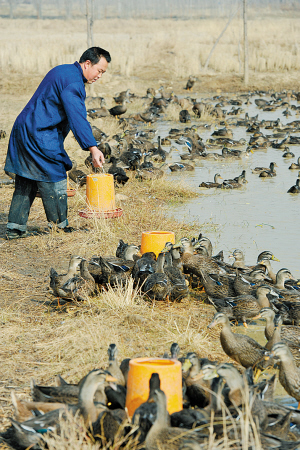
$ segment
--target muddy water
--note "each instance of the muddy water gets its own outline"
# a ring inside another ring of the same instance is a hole
[[[287,193],[288,189],[295,184],[298,170],[288,170],[289,165],[300,156],[300,145],[289,145],[291,151],[295,154],[295,158],[289,159],[282,158],[283,150],[268,148],[262,151],[256,151],[248,157],[236,160],[213,161],[209,160],[197,161],[195,171],[182,174],[174,173],[169,173],[170,179],[175,180],[184,177],[185,182],[200,192],[198,197],[183,204],[172,208],[168,213],[184,221],[199,223],[199,230],[211,239],[215,253],[223,249],[226,261],[234,249],[238,248],[244,251],[246,264],[254,264],[259,253],[264,250],[271,250],[280,261],[272,263],[275,272],[284,267],[288,267],[296,278],[300,278],[300,263],[299,228],[298,224],[299,216],[300,195]],[[213,189],[204,189],[198,187],[201,181],[213,181],[214,173],[220,173],[224,179],[232,178],[239,175],[245,169],[248,182],[243,188],[231,190]],[[251,106],[243,105],[244,112],[240,117],[243,118],[246,111],[251,117],[258,114],[258,120],[275,120],[279,117],[283,125],[299,118],[292,110],[292,116],[286,119],[283,113],[284,107],[274,112],[264,112],[258,109],[254,102],[255,97],[251,97]],[[251,170],[257,166],[268,167],[271,161],[277,162],[277,176],[270,179],[262,179],[256,174],[252,174]],[[163,137],[167,135],[171,127],[184,128],[184,124],[162,121],[157,124],[159,134]],[[233,131],[233,139],[245,138],[248,143],[251,133],[246,133],[246,127],[235,127],[228,125]],[[178,150],[171,154],[167,161],[180,161],[179,153],[186,153],[186,147],[171,142]],[[204,141],[212,136],[213,129],[204,131],[200,128],[198,132]],[[261,131],[266,135],[271,135],[273,131],[262,128]],[[191,122],[195,125],[199,124],[199,119]],[[222,153],[217,149],[212,149],[208,151]],[[231,110],[231,105],[221,109]],[[300,136],[300,131],[291,135]],[[204,98],[198,94],[197,99]],[[246,144],[240,148],[246,149]],[[236,116],[226,116],[231,118]]]

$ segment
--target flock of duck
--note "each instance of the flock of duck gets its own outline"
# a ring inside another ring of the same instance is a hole
[[[264,151],[269,147],[283,150],[283,158],[294,158],[295,154],[287,146],[300,144],[300,137],[292,135],[299,131],[300,120],[295,120],[283,126],[279,118],[275,120],[259,120],[258,114],[251,118],[247,112],[242,120],[237,117],[243,113],[243,105],[250,105],[253,96],[256,107],[264,112],[282,110],[287,118],[287,111],[294,110],[295,114],[299,114],[299,107],[291,104],[291,100],[300,100],[299,93],[289,92],[257,91],[239,95],[232,99],[220,95],[199,101],[188,96],[181,98],[162,87],[156,91],[152,88],[148,88],[144,101],[144,111],[120,118],[127,112],[125,104],[141,98],[127,90],[117,94],[113,100],[118,104],[108,110],[104,106],[105,98],[88,97],[88,102],[100,102],[100,107],[88,109],[88,116],[93,119],[113,115],[119,118],[119,122],[125,131],[109,137],[97,127],[92,126],[94,135],[108,162],[105,166],[105,170],[114,175],[117,184],[124,184],[128,179],[128,170],[136,172],[136,177],[142,180],[155,179],[164,175],[166,169],[173,171],[193,171],[197,161],[209,160],[232,161],[247,157],[255,151]],[[171,128],[168,135],[162,139],[158,136],[157,146],[153,141],[158,131],[152,128],[147,131],[142,124],[151,125],[162,119],[172,103],[182,107],[178,119],[181,124],[210,116],[210,124],[204,122],[183,129]],[[241,187],[247,183],[245,170],[241,174],[224,181],[219,173],[215,174],[214,181],[202,182],[199,187],[232,189]],[[252,171],[265,179],[276,176],[276,162],[271,162],[269,167],[255,167]],[[171,142],[186,147],[187,151],[180,155],[180,161],[166,162],[173,150],[178,150]],[[82,184],[85,182],[86,173],[79,171],[74,167],[69,174],[73,180]],[[233,127],[245,127],[249,140],[242,138],[236,141],[233,137]],[[202,130],[206,132],[210,129],[212,120],[220,126],[211,133],[211,137],[204,142],[200,135]],[[287,190],[291,193],[299,193],[299,175],[294,185]],[[300,170],[300,155],[296,162],[291,163],[289,170]],[[188,81],[186,89],[190,92],[195,81],[193,77]],[[88,158],[86,165],[93,170],[91,162]],[[265,100],[262,96],[270,95],[271,100]],[[225,110],[229,105],[233,106],[231,110]],[[165,150],[168,145],[170,150]],[[158,168],[156,163],[161,163]]]
[[[95,256],[89,261],[79,256],[72,256],[67,273],[61,275],[54,269],[50,269],[50,287],[59,304],[74,301],[79,303],[110,285],[114,287],[127,284],[129,277],[147,301],[178,302],[189,295],[190,289],[204,289],[208,301],[217,310],[207,328],[221,327],[220,342],[225,354],[233,360],[232,364],[200,358],[197,352],[190,352],[181,358],[184,405],[182,411],[169,415],[166,406],[166,396],[160,388],[159,374],[153,373],[149,382],[149,397],[130,420],[125,409],[127,376],[129,368],[129,358],[118,364],[116,344],[108,346],[108,367],[93,370],[76,384],[69,384],[61,377],[57,376],[57,386],[41,386],[31,383],[32,402],[20,401],[13,392],[12,401],[15,410],[15,419],[11,419],[11,425],[1,436],[0,441],[13,448],[43,448],[45,433],[61,432],[61,423],[70,416],[81,416],[86,428],[81,431],[101,447],[112,445],[143,448],[147,450],[176,449],[187,450],[212,448],[212,440],[224,448],[243,448],[245,438],[250,449],[258,448],[258,438],[263,448],[300,448],[300,414],[298,410],[278,404],[274,401],[275,375],[269,379],[259,378],[262,372],[271,367],[278,370],[281,384],[291,396],[300,402],[300,284],[286,267],[274,273],[270,261],[277,261],[272,252],[263,251],[252,266],[246,266],[242,251],[236,249],[232,254],[234,261],[231,265],[224,261],[223,251],[214,256],[211,241],[200,234],[196,239],[183,238],[175,244],[168,242],[158,257],[151,251],[141,255],[139,246],[120,241],[115,256]],[[112,115],[118,118],[123,131],[110,138],[97,127],[92,126],[94,136],[108,163],[104,169],[113,175],[117,184],[122,185],[128,181],[128,171],[133,171],[140,180],[156,179],[164,175],[166,167],[173,171],[194,171],[196,162],[206,159],[210,160],[231,161],[249,156],[249,153],[270,147],[283,150],[283,158],[295,158],[288,145],[300,145],[300,137],[292,135],[299,131],[300,121],[296,120],[285,125],[279,120],[259,120],[258,116],[239,119],[243,104],[249,104],[255,95],[255,105],[263,111],[275,111],[284,108],[283,115],[288,118],[292,109],[298,115],[299,107],[290,104],[291,98],[300,101],[300,94],[292,92],[257,92],[242,94],[231,100],[218,96],[200,102],[189,97],[181,98],[160,88],[157,92],[149,88],[145,97],[145,110],[126,118],[119,118],[126,113],[126,104],[137,98],[129,89],[115,96],[116,105],[107,111],[104,99],[95,99],[100,102],[99,107],[87,110],[91,119]],[[206,142],[200,137],[199,130],[208,130],[211,125],[201,124],[180,129],[172,128],[164,139],[157,137],[157,146],[152,142],[158,131],[138,127],[144,124],[154,124],[167,110],[171,103],[180,104],[179,122],[185,124],[191,121],[191,110],[196,118],[211,116],[220,125]],[[247,335],[234,332],[230,322],[241,323],[260,319],[265,320],[265,335],[268,342],[264,347]],[[207,188],[235,189],[247,184],[246,171],[225,181],[218,172],[212,182],[201,182],[200,187]],[[172,141],[188,150],[180,156],[180,161],[166,164],[166,160],[173,150]],[[80,185],[85,183],[87,174],[77,168],[75,160],[68,177]],[[255,167],[253,172],[264,178],[274,178],[276,163],[272,161],[269,167]],[[232,127],[245,127],[250,136],[249,141],[233,139]],[[169,358],[178,359],[180,351],[178,344],[173,343]],[[300,193],[300,176],[287,192]],[[290,170],[300,170],[300,158],[289,166]],[[191,91],[195,80],[191,77],[186,86],[186,91]],[[90,170],[94,170],[89,157],[85,163]],[[222,109],[229,105],[233,106],[229,112]],[[272,97],[269,101],[263,98],[267,93]],[[262,129],[271,130],[272,135],[267,135]],[[170,152],[163,148],[169,146]]]
[[[258,433],[263,448],[298,448],[300,444],[300,414],[298,410],[277,404],[273,399],[275,376],[269,379],[259,379],[261,372],[271,367],[279,370],[279,379],[288,394],[300,402],[300,341],[300,281],[294,279],[289,269],[281,268],[275,275],[270,261],[278,261],[271,251],[262,251],[253,266],[246,266],[242,252],[237,249],[232,253],[233,264],[225,263],[222,251],[213,257],[211,240],[201,235],[197,239],[182,238],[176,245],[168,242],[157,258],[151,251],[140,256],[138,246],[120,241],[114,257],[93,257],[89,262],[78,256],[71,257],[68,274],[58,274],[54,269],[50,269],[50,285],[54,295],[66,301],[81,301],[109,284],[113,287],[126,282],[130,276],[143,295],[153,301],[178,301],[187,296],[191,287],[205,290],[208,300],[217,311],[208,327],[221,326],[220,341],[224,352],[236,363],[246,369],[243,373],[233,364],[211,361],[192,352],[179,359],[182,364],[183,410],[169,415],[166,408],[166,395],[160,388],[159,374],[153,373],[149,382],[149,397],[146,403],[141,405],[130,420],[125,410],[126,388],[130,359],[126,358],[118,365],[116,344],[110,344],[108,351],[109,359],[107,367],[90,371],[78,384],[69,384],[58,375],[57,386],[39,386],[31,382],[32,402],[20,401],[13,392],[12,399],[16,415],[1,439],[15,448],[40,448],[47,432],[60,432],[61,422],[70,416],[81,416],[88,433],[100,446],[126,444],[131,448],[137,445],[147,450],[172,449],[207,449],[213,433],[216,440],[226,441],[229,448],[243,448],[238,442],[245,439],[245,417],[249,413],[249,448],[256,448],[255,433]],[[232,332],[230,320],[247,325],[247,321],[260,318],[266,321],[265,334],[268,341],[264,348],[249,336]],[[175,342],[171,347],[171,355],[165,354],[165,358],[178,359],[180,348]]]

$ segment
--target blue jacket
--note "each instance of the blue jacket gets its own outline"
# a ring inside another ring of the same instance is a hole
[[[10,137],[6,161],[5,170],[26,178],[38,181],[53,182],[61,181],[66,178],[66,171],[71,170],[72,164],[63,146],[64,140],[71,129],[82,150],[97,145],[87,118],[85,103],[86,94],[84,85],[86,81],[79,63],[75,62],[74,64],[62,65],[53,68],[44,78],[33,96],[15,121]]]

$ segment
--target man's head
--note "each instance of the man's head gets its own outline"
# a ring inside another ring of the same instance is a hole
[[[108,64],[111,60],[110,54],[105,50],[99,47],[91,47],[84,52],[80,58],[79,62],[83,70],[83,74],[87,80],[87,83],[91,84],[101,78],[106,71]]]

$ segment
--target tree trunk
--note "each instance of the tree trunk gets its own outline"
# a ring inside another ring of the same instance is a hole
[[[248,86],[249,78],[248,57],[248,45],[247,26],[247,0],[243,0],[243,12],[244,32],[244,84]]]

